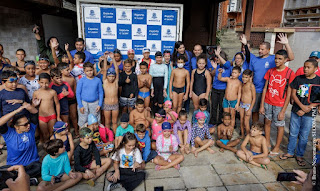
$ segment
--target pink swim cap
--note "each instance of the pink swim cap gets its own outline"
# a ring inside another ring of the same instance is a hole
[[[129,49],[127,53],[127,54],[132,53],[134,54],[134,50],[133,49]]]
[[[206,117],[204,113],[203,112],[199,112],[195,115],[196,119],[205,119]]]
[[[168,100],[164,102],[164,105],[167,105],[169,108],[170,110],[172,107],[172,102],[169,100]]]

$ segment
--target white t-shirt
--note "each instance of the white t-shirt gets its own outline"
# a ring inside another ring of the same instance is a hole
[[[119,151],[119,155],[117,155],[117,151],[112,157],[112,159],[116,161],[120,161],[120,168],[133,168],[133,164],[136,162],[140,164],[143,162],[141,154],[138,148],[135,149],[135,151],[132,151],[128,154],[126,153],[124,148],[121,148]]]

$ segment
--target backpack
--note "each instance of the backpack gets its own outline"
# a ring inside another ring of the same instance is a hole
[[[286,83],[282,98],[286,97],[285,96],[285,94],[288,88],[289,84],[289,80],[291,75],[293,71],[288,67],[287,67],[288,69],[286,73]],[[272,68],[269,74],[269,82],[271,77],[271,76],[274,71],[275,69],[276,71],[276,68]],[[268,82],[267,89],[268,89],[269,84]]]

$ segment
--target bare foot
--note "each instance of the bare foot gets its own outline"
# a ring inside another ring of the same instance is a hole
[[[219,149],[220,152],[224,153],[224,149],[222,148]]]
[[[194,156],[197,157],[198,156],[198,152],[197,149],[194,153]]]
[[[178,164],[173,167],[178,170],[180,169],[180,164]]]
[[[207,148],[207,149],[210,154],[214,154],[216,152],[210,148]]]

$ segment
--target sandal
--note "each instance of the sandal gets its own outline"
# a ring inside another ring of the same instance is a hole
[[[301,157],[296,157],[297,164],[300,166],[306,166],[306,164],[305,160]]]
[[[267,165],[265,165],[261,164],[261,168],[265,169],[263,170],[268,170],[268,169]]]
[[[292,158],[294,158],[294,155],[290,156],[287,156],[290,154],[282,154],[278,157],[282,160],[286,160]]]

